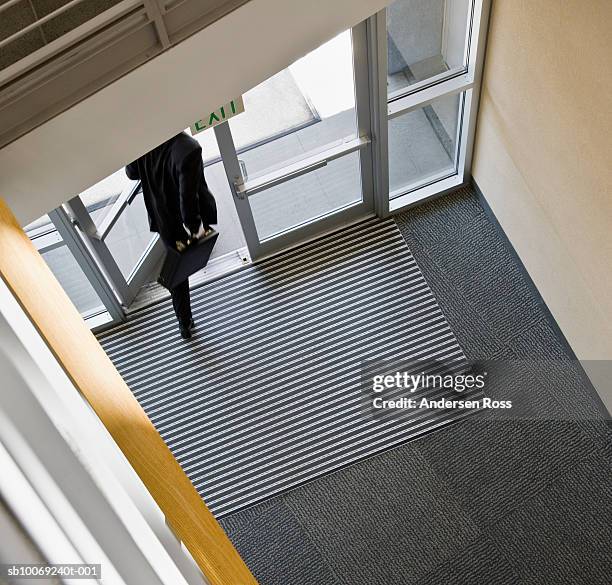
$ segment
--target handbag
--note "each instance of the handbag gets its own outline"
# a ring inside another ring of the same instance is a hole
[[[188,241],[187,245],[182,251],[172,248],[167,248],[167,253],[158,280],[161,285],[170,290],[183,282],[190,276],[199,270],[206,266],[218,237],[219,233],[215,230],[211,229],[206,236]]]

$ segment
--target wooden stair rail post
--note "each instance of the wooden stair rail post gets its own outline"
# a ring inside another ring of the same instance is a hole
[[[128,387],[16,219],[4,200],[0,197],[0,274],[75,386],[90,404],[159,506],[176,535],[185,545],[211,585],[258,585],[256,581],[223,530],[217,522]]]

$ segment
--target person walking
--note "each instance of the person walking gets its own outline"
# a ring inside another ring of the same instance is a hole
[[[210,224],[217,224],[217,211],[215,199],[208,189],[204,176],[201,145],[194,139],[183,131],[126,166],[125,170],[128,177],[133,180],[140,180],[151,231],[158,232],[166,247],[180,250],[187,245],[188,240],[210,229]],[[185,339],[189,339],[195,324],[192,317],[190,300],[189,281],[186,280],[170,290],[174,310],[179,323],[180,334]]]

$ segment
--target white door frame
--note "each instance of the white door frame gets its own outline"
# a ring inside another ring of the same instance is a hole
[[[225,169],[251,258],[257,259],[311,238],[330,229],[374,215],[374,172],[372,156],[372,122],[370,102],[370,86],[367,41],[367,24],[363,21],[351,29],[358,137],[352,140],[305,158],[255,180],[245,180],[228,123],[216,126],[214,130]],[[250,196],[323,167],[332,161],[355,152],[359,152],[360,160],[362,195],[362,201],[312,219],[269,238],[259,239],[249,200]]]

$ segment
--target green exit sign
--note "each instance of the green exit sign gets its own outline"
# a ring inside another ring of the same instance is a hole
[[[242,96],[241,96],[222,106],[196,122],[190,126],[191,134],[193,135],[213,127],[218,124],[222,123],[244,111],[244,104]]]

